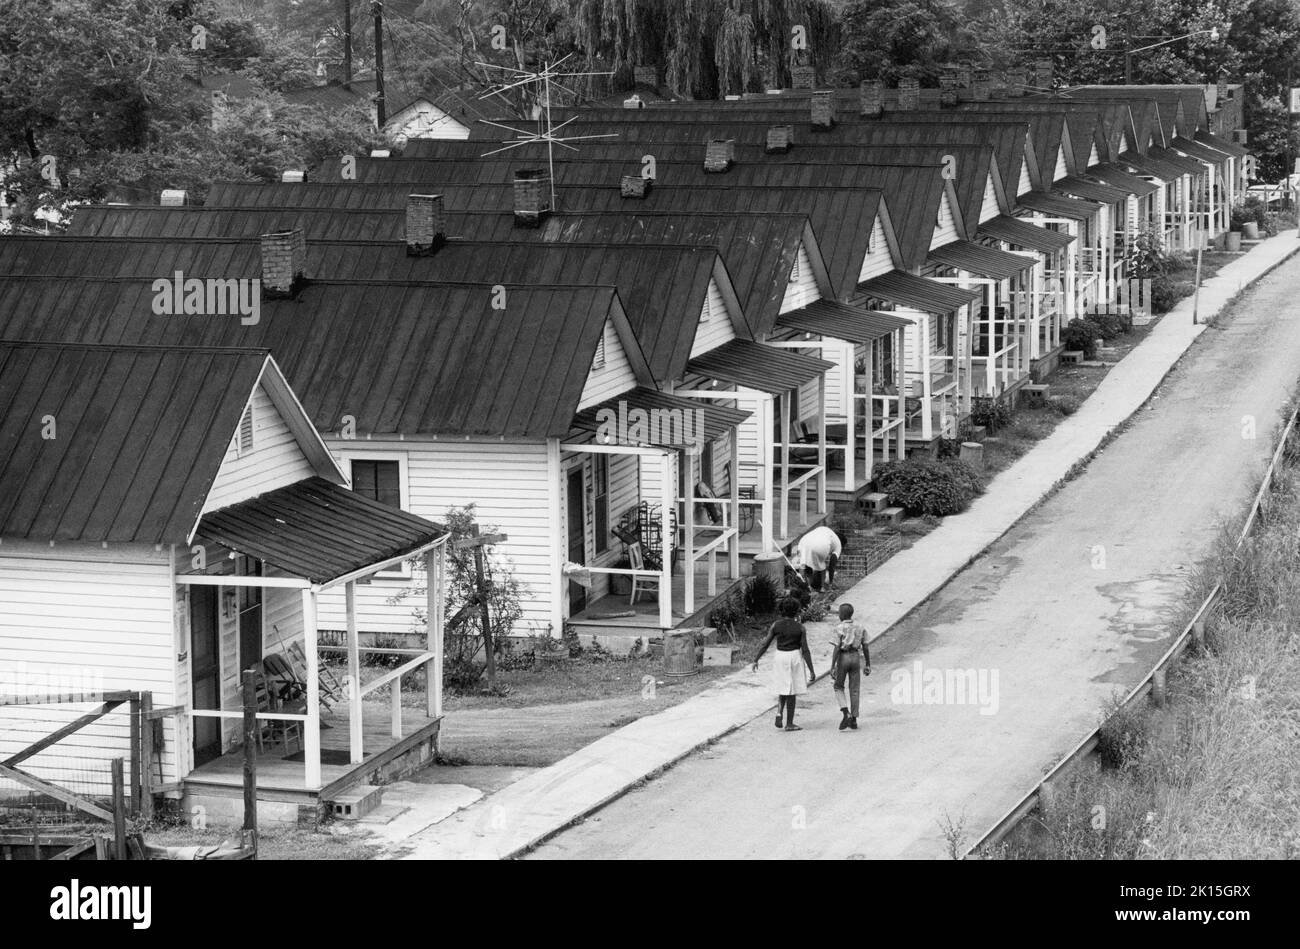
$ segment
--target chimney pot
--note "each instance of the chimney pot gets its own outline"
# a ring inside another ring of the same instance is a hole
[[[797,89],[812,89],[816,86],[815,70],[813,66],[809,65],[797,65],[790,68],[792,88]]]
[[[828,131],[834,126],[835,122],[833,92],[829,90],[820,90],[813,92],[811,99],[811,122],[814,131]]]
[[[793,126],[787,125],[783,126],[772,126],[767,130],[765,152],[768,154],[787,153],[793,145]]]
[[[919,81],[915,78],[900,78],[898,84],[898,105],[900,110],[917,110],[920,106],[920,94]]]
[[[734,140],[711,140],[707,143],[704,164],[704,170],[709,173],[723,173],[729,170],[734,162]]]
[[[860,116],[873,118],[881,116],[883,109],[883,83],[878,80],[862,80],[860,84]]]
[[[261,235],[260,240],[262,268],[261,285],[263,296],[271,298],[293,297],[305,279],[306,249],[304,230],[297,224],[292,230],[279,231]]]
[[[405,222],[405,237],[408,256],[429,256],[446,242],[446,223],[443,196],[434,194],[409,194],[407,200]]]
[[[643,177],[638,175],[634,176],[621,176],[620,185],[620,193],[623,198],[643,199],[650,193],[653,183],[653,179]]]
[[[520,169],[515,172],[513,181],[514,201],[514,219],[517,226],[537,227],[550,212],[550,183],[545,169]]]
[[[1005,82],[1007,89],[1007,95],[1011,97],[1020,97],[1024,95],[1027,82],[1026,69],[1020,65],[1005,69]]]
[[[187,202],[187,191],[179,189],[166,189],[161,192],[160,199],[160,205],[166,207],[184,206]]]

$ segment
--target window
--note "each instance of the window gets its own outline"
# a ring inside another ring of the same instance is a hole
[[[599,369],[604,368],[606,361],[606,350],[604,333],[602,332],[596,351],[593,363],[593,369]]]
[[[609,455],[598,453],[593,456],[594,468],[594,519],[595,553],[599,554],[608,550],[609,524]]]
[[[353,459],[351,463],[353,489],[356,493],[394,507],[401,507],[400,467],[398,461],[364,460]]]
[[[238,434],[237,450],[237,456],[241,457],[251,452],[254,447],[253,405],[249,404],[241,418]]]

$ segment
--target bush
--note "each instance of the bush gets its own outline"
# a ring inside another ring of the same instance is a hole
[[[1052,396],[1047,401],[1047,406],[1061,416],[1068,416],[1074,414],[1080,406],[1079,401],[1071,397],[1059,396]]]
[[[975,425],[984,427],[991,435],[1011,423],[1014,413],[1008,401],[994,397],[978,397],[973,400],[971,420]]]
[[[1128,276],[1142,278],[1153,277],[1165,273],[1173,260],[1164,250],[1161,236],[1153,230],[1145,230],[1135,236],[1126,254],[1125,263]]]
[[[1125,319],[1117,314],[1105,314],[1099,313],[1090,315],[1084,318],[1083,323],[1095,327],[1097,336],[1107,341],[1114,339],[1126,333],[1128,329]]]
[[[943,516],[962,512],[982,487],[982,480],[977,472],[966,463],[949,461],[943,462],[911,458],[884,463],[877,471],[876,482],[880,489],[890,495],[892,502],[904,508],[907,513],[914,516],[927,515]]]
[[[1096,354],[1096,347],[1097,331],[1096,327],[1081,319],[1073,319],[1063,328],[1061,334],[1061,339],[1065,350],[1072,351],[1081,351],[1086,359],[1093,359]]]
[[[742,600],[742,608],[747,616],[768,616],[775,612],[780,591],[776,582],[772,578],[765,576],[757,575],[750,578],[749,582],[745,585]]]
[[[1151,292],[1151,306],[1153,314],[1164,314],[1173,308],[1181,298],[1182,294],[1178,292],[1177,285],[1169,276],[1160,275],[1153,280]]]

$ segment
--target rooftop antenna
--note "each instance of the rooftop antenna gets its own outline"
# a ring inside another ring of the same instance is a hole
[[[578,93],[564,85],[558,78],[601,76],[612,76],[613,72],[561,72],[557,69],[574,54],[569,53],[554,63],[546,62],[540,70],[534,71],[480,62],[475,64],[486,69],[497,69],[513,75],[503,77],[503,82],[477,97],[483,99],[501,95],[513,89],[532,86],[539,89],[542,108],[536,118],[540,125],[545,125],[535,133],[525,135],[511,126],[485,119],[478,121],[515,133],[517,137],[503,142],[501,147],[485,153],[480,157],[486,157],[527,144],[546,143],[547,149],[551,208],[557,207],[553,156],[555,144],[576,151],[568,142],[589,139],[617,137],[617,133],[570,136],[559,136],[555,134],[577,118],[571,117],[557,126],[553,125],[551,113],[551,90],[552,84],[578,99]]]

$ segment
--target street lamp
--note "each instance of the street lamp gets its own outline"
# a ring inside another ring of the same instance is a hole
[[[1211,41],[1217,42],[1220,38],[1220,33],[1217,27],[1195,31],[1183,35],[1163,40],[1159,42],[1125,51],[1125,85],[1132,85],[1131,57],[1135,53],[1149,50],[1200,35],[1208,35]],[[1225,31],[1230,28],[1230,24],[1225,24]]]

